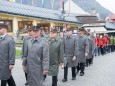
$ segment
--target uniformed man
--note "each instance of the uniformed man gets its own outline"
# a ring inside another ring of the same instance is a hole
[[[45,32],[43,27],[39,28],[41,29],[41,37],[42,37],[46,40],[48,40],[49,37]],[[47,76],[48,75],[44,75],[44,79],[42,80],[45,80]]]
[[[78,70],[82,70],[80,72],[80,76],[83,76],[85,73],[84,72],[86,60],[86,56],[88,56],[89,50],[89,48],[88,37],[83,34],[84,30],[84,28],[80,28],[78,31],[78,60],[77,73],[80,71]]]
[[[32,40],[31,38],[28,42],[27,51],[27,53],[25,57],[28,57],[23,60],[26,61],[27,61],[27,81],[29,86],[43,86],[43,75],[44,75],[48,73],[49,65],[49,49],[48,42],[43,38],[42,38],[40,33],[41,33],[40,27],[36,26],[33,26],[33,33]]]
[[[86,58],[86,67],[87,67],[91,65],[93,60],[94,48],[95,44],[93,39],[91,37],[89,33],[86,35],[88,36],[89,46],[89,52],[87,57]]]
[[[8,82],[8,85],[11,86],[16,86],[16,85],[11,73],[15,63],[15,44],[14,39],[7,34],[7,32],[8,26],[4,24],[0,24],[0,74],[1,86],[6,86]]]
[[[22,58],[24,58],[26,54],[28,42],[28,40],[32,38],[32,31],[33,33],[32,28],[29,28],[28,31],[28,36],[24,37],[22,49]],[[27,69],[24,62],[22,63],[23,69],[25,73],[26,81],[27,79]],[[28,85],[27,81],[25,84],[26,85]]]
[[[76,72],[75,74],[77,63],[78,65],[77,61],[76,52],[76,47],[77,49],[76,43],[77,41],[75,36],[73,35],[72,34],[72,29],[71,28],[67,28],[66,33],[67,36],[64,37],[64,79],[62,79],[62,82],[66,82],[67,80],[68,71],[68,67],[71,67],[72,71],[72,80],[75,80],[76,78]]]
[[[63,61],[64,49],[63,42],[58,38],[57,33],[57,28],[52,28],[50,32],[49,47],[49,62],[50,60],[49,65],[49,74],[48,72],[49,76],[52,76],[52,86],[57,86],[57,80],[58,82],[57,78],[59,70],[59,65],[62,66],[63,65]]]
[[[48,34],[46,34],[43,27],[39,28],[41,29],[41,37],[45,37],[43,38],[47,39],[49,38]]]

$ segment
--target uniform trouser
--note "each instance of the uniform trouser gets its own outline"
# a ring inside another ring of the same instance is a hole
[[[89,66],[89,63],[90,59],[86,59],[86,66]]]
[[[89,58],[91,59],[86,59],[86,66],[90,66],[92,63],[93,58]]]
[[[64,79],[66,79],[67,81],[68,71],[68,66],[67,66],[65,67],[64,68]],[[76,76],[76,67],[71,67],[72,74],[72,78],[75,78]]]
[[[78,63],[77,70],[78,71],[80,71],[80,73],[84,73],[85,66],[85,62],[80,62],[82,63]]]
[[[57,80],[58,82],[57,77],[57,76],[52,76],[52,86],[57,86]]]
[[[11,75],[10,79],[6,80],[1,80],[1,86],[7,86],[7,82],[9,86],[16,86],[15,82],[12,76]]]
[[[44,75],[44,81],[46,79],[47,75]]]
[[[27,82],[27,73],[25,71],[25,77]]]

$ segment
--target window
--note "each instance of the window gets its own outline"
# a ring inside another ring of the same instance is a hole
[[[18,29],[22,29],[26,30],[32,26],[32,21],[18,21]]]
[[[8,27],[8,32],[13,32],[13,28],[11,27],[13,27],[13,23],[12,20],[0,20],[0,23],[6,24]]]
[[[39,26],[43,28],[46,33],[48,33],[50,30],[50,23],[38,23],[37,26]]]

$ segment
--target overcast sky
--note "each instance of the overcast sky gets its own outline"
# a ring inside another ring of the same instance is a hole
[[[101,5],[105,7],[111,11],[115,14],[115,0],[97,0]]]

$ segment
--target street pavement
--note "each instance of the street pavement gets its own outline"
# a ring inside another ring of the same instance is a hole
[[[115,86],[115,52],[111,53],[110,53],[103,56],[98,56],[94,58],[94,60],[93,65],[90,66],[85,69],[85,76],[81,76],[78,74],[76,78],[76,80],[72,81],[71,78],[72,78],[71,75],[71,70],[69,67],[68,80],[68,81],[64,83],[62,82],[63,76],[63,69],[60,68],[59,74],[58,77],[58,86]],[[25,86],[24,83],[25,85],[25,81],[24,72],[23,72],[21,64],[22,64],[22,60],[21,59],[17,59],[16,62],[15,68],[13,70],[13,75],[17,85],[15,86]],[[44,86],[51,86],[51,80],[52,80],[51,76],[48,76],[46,80],[44,82]]]

